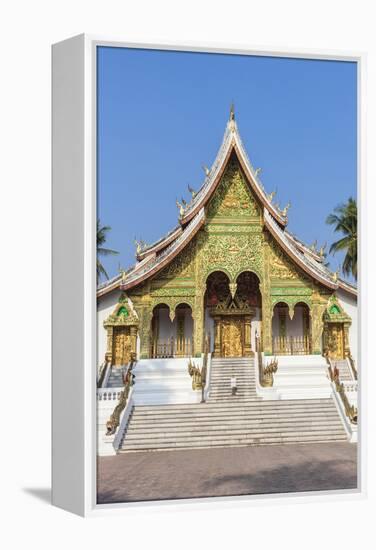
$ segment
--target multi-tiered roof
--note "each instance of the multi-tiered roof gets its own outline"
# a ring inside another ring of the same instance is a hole
[[[136,257],[137,261],[133,267],[125,272],[100,285],[97,293],[98,297],[118,288],[126,290],[136,286],[155,275],[173,260],[187,245],[205,222],[205,208],[220,182],[232,153],[236,155],[249,186],[263,206],[263,216],[264,224],[288,256],[305,272],[327,288],[334,290],[341,288],[356,296],[356,288],[348,283],[338,278],[337,274],[330,271],[323,265],[323,255],[317,252],[315,248],[309,247],[287,231],[287,207],[283,211],[272,202],[273,194],[268,195],[258,177],[259,170],[254,169],[243,145],[232,108],[221,145],[211,169],[206,169],[206,177],[201,187],[197,193],[192,193],[192,201],[184,207],[180,204],[180,211],[179,224],[165,236],[153,243],[138,248]]]

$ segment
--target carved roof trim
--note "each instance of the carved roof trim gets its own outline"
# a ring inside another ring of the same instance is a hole
[[[332,289],[338,289],[338,284],[332,278],[331,273],[321,264],[311,259],[300,251],[287,237],[284,232],[273,219],[268,212],[264,208],[264,215],[265,225],[283,249],[295,263],[313,278],[325,286]]]
[[[338,284],[341,289],[344,290],[357,297],[358,291],[356,286],[349,283],[348,282],[341,279],[338,279]]]
[[[152,253],[156,253],[163,249],[180,235],[183,230],[180,225],[171,230],[167,234],[151,244],[146,246],[141,252],[137,254],[137,259],[140,260],[144,259],[147,256]]]
[[[103,296],[108,293],[119,288],[121,279],[121,274],[119,274],[99,285],[98,284],[97,291],[97,297],[99,297]]]
[[[294,245],[304,253],[309,255],[316,261],[322,263],[322,257],[318,254],[320,253],[315,252],[310,248],[303,242],[294,235],[293,235],[285,229],[285,235],[291,240]]]
[[[177,239],[176,239],[164,250],[142,269],[138,269],[133,271],[128,274],[125,280],[120,282],[120,287],[123,291],[129,289],[141,283],[146,279],[154,275],[158,272],[177,256],[177,255],[191,240],[203,224],[205,220],[205,210],[202,208],[198,215],[188,224]]]
[[[257,176],[242,142],[235,119],[230,119],[227,124],[222,144],[218,152],[215,160],[201,188],[195,197],[186,209],[180,221],[184,224],[191,220],[195,215],[199,209],[203,207],[209,200],[219,183],[231,154],[234,149],[235,151],[247,180],[252,189],[263,205],[278,222],[284,227],[287,223],[287,217],[283,217],[270,200]]]

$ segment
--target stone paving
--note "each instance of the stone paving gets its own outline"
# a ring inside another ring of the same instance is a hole
[[[98,504],[108,503],[202,497],[225,496],[321,490],[352,489],[357,487],[357,448],[356,444],[338,442],[336,443],[226,448],[176,451],[138,452],[98,458]]]

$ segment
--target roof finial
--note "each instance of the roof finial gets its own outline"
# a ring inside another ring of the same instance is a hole
[[[231,121],[235,120],[235,119],[234,102],[231,103],[230,112],[230,119]]]
[[[210,172],[210,170],[207,166],[203,164],[202,167],[204,171],[206,176],[209,176]]]

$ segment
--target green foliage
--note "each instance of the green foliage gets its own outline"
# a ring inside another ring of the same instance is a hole
[[[326,219],[326,223],[334,226],[334,231],[337,232],[342,233],[343,237],[331,245],[329,252],[334,254],[339,251],[345,251],[346,253],[342,266],[342,273],[347,276],[352,274],[355,279],[357,279],[357,205],[355,200],[350,197],[347,203],[339,204],[334,210]]]
[[[98,218],[97,223],[97,284],[102,276],[109,280],[109,277],[105,269],[100,260],[101,256],[115,255],[119,252],[103,247],[105,243],[107,238],[107,234],[112,228],[108,226],[100,226],[100,221]]]

